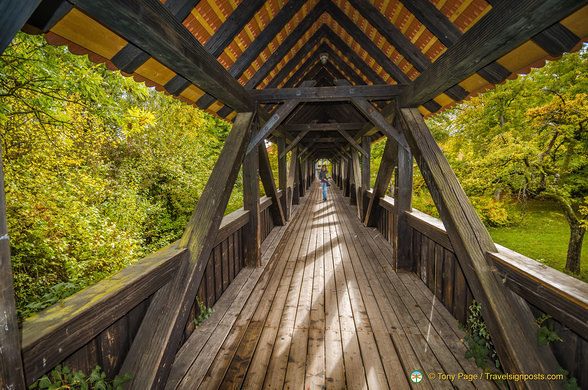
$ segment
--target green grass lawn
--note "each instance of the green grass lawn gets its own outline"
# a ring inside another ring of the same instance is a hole
[[[515,226],[500,228],[488,228],[490,233],[495,242],[556,269],[562,272],[565,266],[570,231],[566,220],[563,214],[555,203],[547,201],[529,201],[526,213],[521,222]],[[582,262],[580,279],[588,283],[588,238],[585,238],[582,250]]]

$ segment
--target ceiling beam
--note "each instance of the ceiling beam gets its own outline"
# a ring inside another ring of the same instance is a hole
[[[282,105],[276,109],[266,121],[262,128],[255,134],[248,147],[247,152],[248,153],[252,150],[270,134],[274,130],[282,123],[287,116],[293,112],[300,102],[295,100],[290,100]],[[314,85],[314,81],[308,81],[310,82],[305,82],[304,86],[310,86]]]
[[[337,131],[340,129],[347,131],[351,130],[352,131],[361,129],[365,123],[361,122],[351,123],[342,123],[331,122],[327,123],[317,123],[295,124],[286,124],[282,126],[290,132],[297,131],[295,132],[308,130],[313,131]]]
[[[373,5],[366,0],[348,0],[351,4],[368,22],[374,26],[377,30],[417,71],[421,72],[430,66],[431,62],[428,57],[424,54]],[[444,92],[454,100],[458,101],[462,100],[468,96],[469,92],[456,84]]]
[[[350,145],[351,146],[363,155],[369,158],[369,154],[356,142],[353,139],[347,132],[341,129],[337,129],[338,132],[347,140]]]
[[[329,1],[326,10],[339,25],[350,34],[355,41],[392,77],[397,83],[409,83],[411,80],[403,71],[399,69],[389,57],[381,51],[381,50],[338,6]]]
[[[356,85],[365,85],[366,83],[359,73],[356,71],[346,62],[329,46],[325,42],[317,50],[321,53],[326,53],[329,57],[329,61],[332,61],[334,65],[335,65]]]
[[[14,37],[33,13],[40,1],[40,0],[23,1],[21,0],[8,0],[0,2],[0,55],[6,49]]]
[[[348,101],[353,97],[365,98],[371,100],[391,100],[400,94],[403,88],[401,85],[373,85],[353,86],[316,87],[296,88],[258,89],[249,92],[260,103],[273,103],[287,100],[296,99],[304,101],[319,101],[323,102],[332,101]]]
[[[295,69],[298,64],[302,62],[309,52],[313,51],[315,47],[325,35],[326,29],[329,28],[325,25],[322,25],[313,35],[296,53],[288,62],[273,78],[268,84],[265,88],[277,88],[286,77],[289,74]]]
[[[294,73],[283,85],[282,88],[291,88],[302,79],[303,76],[308,73],[309,69],[315,65],[319,61],[311,57],[298,69]]]
[[[223,23],[215,32],[213,36],[205,43],[204,47],[216,58],[221,55],[225,48],[232,42],[235,37],[253,17],[258,10],[265,4],[266,0],[249,0],[241,2],[237,8],[232,12]]]
[[[295,147],[296,147],[301,140],[306,136],[310,130],[306,130],[302,132],[301,132],[279,156],[279,158],[282,158]]]
[[[494,7],[469,30],[412,83],[404,90],[399,101],[400,107],[415,107],[435,97],[446,90],[517,47],[548,27],[565,17],[588,2],[587,0],[520,0],[516,2],[503,2]]]
[[[253,101],[247,91],[226,70],[217,60],[208,53],[200,43],[164,5],[157,0],[71,0],[72,3],[99,22],[142,50],[151,54],[154,58],[186,79],[238,111],[252,111],[254,107]]]
[[[310,28],[318,19],[320,15],[324,12],[325,6],[325,0],[320,0],[319,2],[285,39],[282,43],[263,64],[260,68],[245,85],[245,87],[251,89],[256,88],[275,67],[291,49]],[[300,3],[304,3],[301,0]]]

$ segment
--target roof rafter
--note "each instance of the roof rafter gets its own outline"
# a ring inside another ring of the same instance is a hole
[[[73,4],[91,15],[99,22],[135,45],[142,50],[149,53],[160,62],[197,86],[201,89],[210,93],[228,105],[239,111],[251,111],[255,107],[249,94],[237,80],[232,77],[220,63],[206,51],[200,43],[182,24],[170,10],[157,0],[145,0],[141,1],[131,0],[70,0]]]

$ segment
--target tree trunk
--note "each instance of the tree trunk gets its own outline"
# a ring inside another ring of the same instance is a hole
[[[583,240],[586,229],[577,223],[573,224],[570,223],[570,238],[568,248],[566,264],[565,269],[566,270],[575,274],[580,274],[581,258],[581,253]]]

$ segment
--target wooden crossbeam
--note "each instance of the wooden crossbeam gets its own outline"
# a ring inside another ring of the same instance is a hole
[[[276,109],[271,115],[271,116],[251,141],[251,142],[248,148],[248,152],[257,146],[261,142],[275,129],[280,125],[283,121],[296,107],[301,102],[298,100],[289,100],[281,106]],[[314,85],[314,81],[308,81],[304,83],[305,87]]]
[[[361,129],[365,124],[365,122],[337,123],[339,122],[331,122],[327,123],[317,123],[295,124],[290,123],[282,125],[283,128],[289,131],[297,131],[295,132],[303,131],[308,129],[311,131],[337,131],[340,129],[347,131],[350,130],[352,131]]]
[[[213,36],[205,43],[204,47],[216,58],[221,54],[228,45],[232,42],[234,38],[253,17],[258,10],[265,4],[265,0],[250,0],[242,2],[234,11],[233,10],[220,27],[215,32]]]
[[[322,25],[313,35],[296,53],[288,62],[285,66],[280,69],[280,70],[267,85],[266,88],[276,88],[285,79],[287,75],[291,73],[294,69],[320,41],[325,35],[326,29],[329,28],[325,25]]]
[[[325,34],[325,38],[338,50],[345,56],[346,59],[356,67],[365,75],[368,80],[374,84],[384,84],[385,82],[367,63],[336,34],[329,28]]]
[[[399,107],[415,107],[435,97],[450,87],[470,76],[475,72],[509,52],[588,2],[587,0],[522,0],[514,3],[508,2],[502,2],[493,8],[439,57],[431,66],[415,79],[403,92],[399,101]]]
[[[210,55],[199,42],[165,6],[157,0],[72,0],[71,2],[102,24],[115,32],[144,51],[151,54],[154,58],[203,90],[211,94],[238,111],[251,111],[254,107],[250,96],[237,80],[233,78],[215,58]]]
[[[338,128],[337,129],[337,130],[348,142],[351,146],[363,155],[369,158],[369,154],[356,142],[355,141],[345,130]]]
[[[181,339],[183,330],[202,278],[235,181],[244,158],[247,145],[251,137],[251,128],[254,113],[239,113],[237,117],[184,233],[179,243],[180,247],[189,249],[174,279],[156,293],[152,300],[120,371],[133,373],[133,378],[129,388],[142,390],[156,388],[163,388]]]
[[[259,175],[265,190],[266,195],[272,199],[272,203],[270,207],[270,213],[275,226],[283,226],[285,223],[285,218],[284,213],[277,190],[267,150],[264,144],[260,144],[258,147],[259,151]]]
[[[310,102],[318,101],[322,102],[337,101],[348,101],[354,97],[363,98],[373,100],[390,100],[397,96],[401,93],[403,86],[399,85],[364,85],[360,86],[345,86],[293,88],[263,89],[252,90],[251,95],[260,103],[272,103],[295,99]]]
[[[497,251],[493,241],[459,183],[446,158],[431,134],[418,110],[403,108],[400,117],[404,132],[414,154],[421,172],[441,217],[450,239],[453,248],[475,298],[482,305],[482,313],[501,362],[506,372],[517,373],[542,373],[549,374],[557,372],[557,364],[550,348],[542,348],[537,345],[535,334],[537,329],[534,324],[533,317],[526,303],[500,284],[486,259],[486,253]],[[509,382],[516,388],[556,388],[560,385],[554,381],[532,382]]]
[[[397,162],[397,156],[398,144],[394,139],[389,137],[386,142],[377,175],[372,195],[365,213],[365,218],[364,222],[365,226],[371,227],[376,226],[379,209],[378,205],[380,198],[384,196],[389,185]]]
[[[394,127],[380,112],[375,106],[365,99],[359,98],[352,98],[351,101],[354,106],[362,113],[377,127],[388,137],[394,138],[398,143],[401,146],[407,149],[408,145],[401,131]],[[339,80],[335,83],[338,85],[348,85],[347,80]]]
[[[428,57],[418,48],[391,22],[373,5],[368,0],[349,0],[352,6],[356,8],[366,20],[375,27],[396,50],[420,72],[427,68],[431,63]],[[457,101],[459,101],[467,97],[469,92],[458,85],[454,85],[445,92],[448,96]]]
[[[310,128],[304,130],[299,134],[296,137],[288,146],[279,156],[279,158],[282,158],[295,147],[296,147],[301,140],[311,131]]]
[[[263,64],[260,68],[245,85],[246,88],[253,89],[258,86],[261,81],[268,75],[290,50],[318,19],[324,10],[325,4],[325,0],[320,0],[319,2],[296,27],[284,40],[282,43]],[[305,3],[301,1],[296,3]]]
[[[329,1],[326,11],[332,16],[334,20],[350,34],[354,40],[360,44],[363,49],[367,51],[370,56],[381,66],[385,69],[395,81],[399,83],[409,83],[411,80],[403,71],[399,69],[393,61],[366,35],[362,31],[339,7]]]

